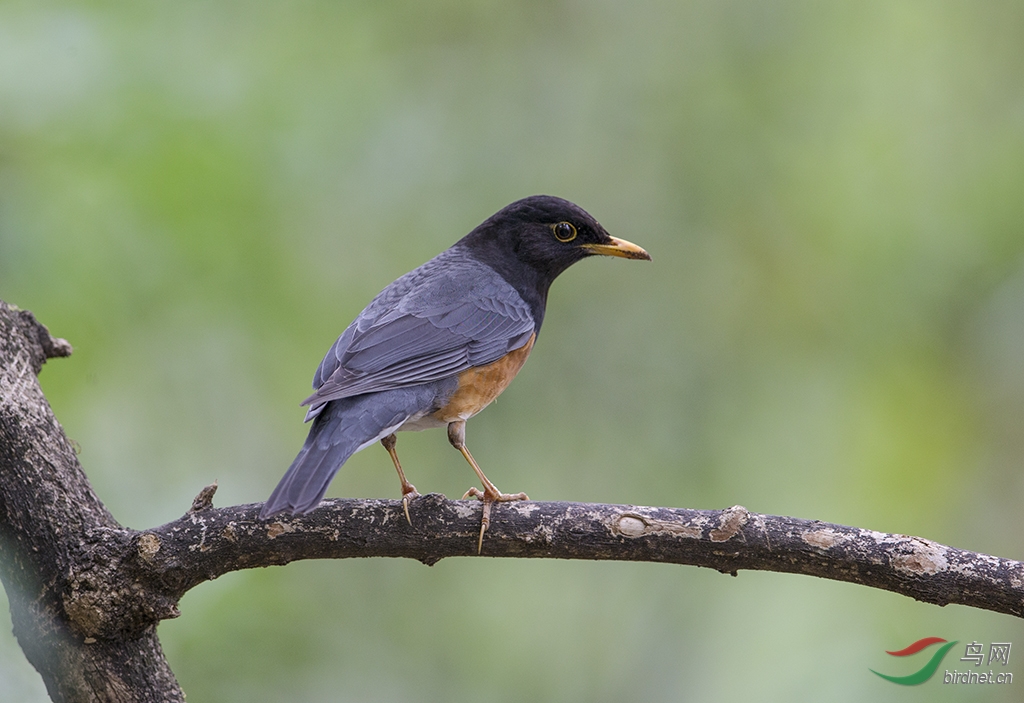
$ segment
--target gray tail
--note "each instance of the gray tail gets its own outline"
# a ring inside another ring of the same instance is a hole
[[[329,412],[329,407],[314,420],[303,446],[261,510],[260,518],[265,519],[282,512],[298,515],[305,514],[317,506],[322,499],[333,477],[344,463],[366,440],[348,436],[339,413]]]
[[[261,510],[260,518],[265,519],[277,514],[287,512],[293,515],[302,515],[314,509],[322,499],[333,477],[348,458],[362,447],[398,427],[411,416],[431,406],[442,383],[438,382],[424,385],[356,396],[328,402],[320,413],[315,417],[304,445]]]

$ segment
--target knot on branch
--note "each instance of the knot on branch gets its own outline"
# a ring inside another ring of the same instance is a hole
[[[192,505],[189,511],[191,513],[196,513],[213,508],[213,498],[218,488],[218,484],[215,480],[214,483],[203,488],[193,501]]]
[[[53,337],[45,325],[39,322],[30,311],[22,310],[3,301],[0,301],[0,308],[4,314],[0,316],[0,327],[5,337],[26,349],[34,372],[37,376],[46,360],[54,358],[71,356],[72,346],[65,339]],[[25,341],[21,343],[14,340],[16,335]]]
[[[105,530],[101,539],[88,540],[82,544],[83,553],[73,563],[72,569],[61,588],[61,602],[72,630],[86,639],[115,639],[136,636],[161,620],[178,617],[177,598],[161,590],[159,579],[152,579],[148,565],[160,545],[153,535],[126,530]]]

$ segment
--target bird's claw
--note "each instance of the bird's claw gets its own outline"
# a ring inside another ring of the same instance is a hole
[[[479,535],[478,540],[478,556],[482,551],[482,543],[484,535],[489,526],[491,507],[495,502],[501,502],[522,501],[529,500],[529,497],[523,492],[512,494],[501,493],[497,491],[492,492],[486,491],[482,491],[475,487],[470,487],[463,496],[463,500],[470,498],[475,498],[481,500],[483,504],[483,510]]]
[[[411,490],[403,491],[402,503],[405,516],[409,525],[412,526],[412,523],[409,511],[409,505],[410,501],[421,496],[411,484],[408,485]]]
[[[475,498],[485,502],[501,502],[524,501],[530,500],[526,493],[521,492],[515,494],[511,494],[496,492],[490,494],[475,487],[470,487],[461,498],[464,500],[470,498]]]

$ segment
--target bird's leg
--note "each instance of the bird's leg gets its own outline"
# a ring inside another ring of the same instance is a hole
[[[401,482],[403,495],[402,500],[404,512],[410,527],[412,524],[408,506],[410,500],[420,496],[415,487],[407,481],[399,460],[396,449],[397,440],[396,435],[393,433],[381,439],[381,443],[388,452],[398,473]]]
[[[483,492],[473,486],[464,494],[463,499],[470,497],[478,498],[483,501],[483,513],[478,541],[478,554],[481,554],[483,536],[489,525],[491,507],[494,502],[504,502],[522,500],[530,500],[525,493],[509,494],[501,493],[498,489],[484,474],[465,445],[465,420],[459,420],[448,424],[448,438],[453,447],[460,451],[476,473],[484,486]]]

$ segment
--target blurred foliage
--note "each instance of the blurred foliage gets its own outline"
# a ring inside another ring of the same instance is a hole
[[[749,509],[915,534],[969,549],[1024,559],[1024,197],[1024,7],[1017,3],[488,2],[392,3],[349,2],[36,2],[0,1],[0,297],[28,309],[76,347],[72,359],[48,363],[41,380],[99,495],[121,521],[138,529],[175,519],[205,483],[220,480],[219,505],[265,499],[304,438],[299,402],[328,344],[381,287],[444,248],[504,204],[531,193],[561,194],[588,209],[612,232],[649,248],[654,264],[588,260],[557,281],[537,351],[510,391],[469,425],[469,446],[499,486],[541,499]],[[1024,643],[1019,620],[954,606],[943,609],[865,588],[781,574],[743,573],[735,579],[689,567],[473,560],[423,565],[380,560],[306,564],[228,575],[185,596],[181,619],[161,624],[162,643],[191,701],[513,700],[962,700],[964,693],[937,681],[907,690],[871,676],[868,667],[897,671],[883,653],[925,636]],[[419,490],[460,495],[474,478],[442,432],[400,436],[404,465]],[[399,496],[385,452],[372,448],[352,458],[328,495]],[[43,701],[46,693],[4,625],[0,643],[0,700]],[[974,700],[1016,701],[1013,686],[971,687]],[[1009,670],[1024,669],[1015,647]]]

